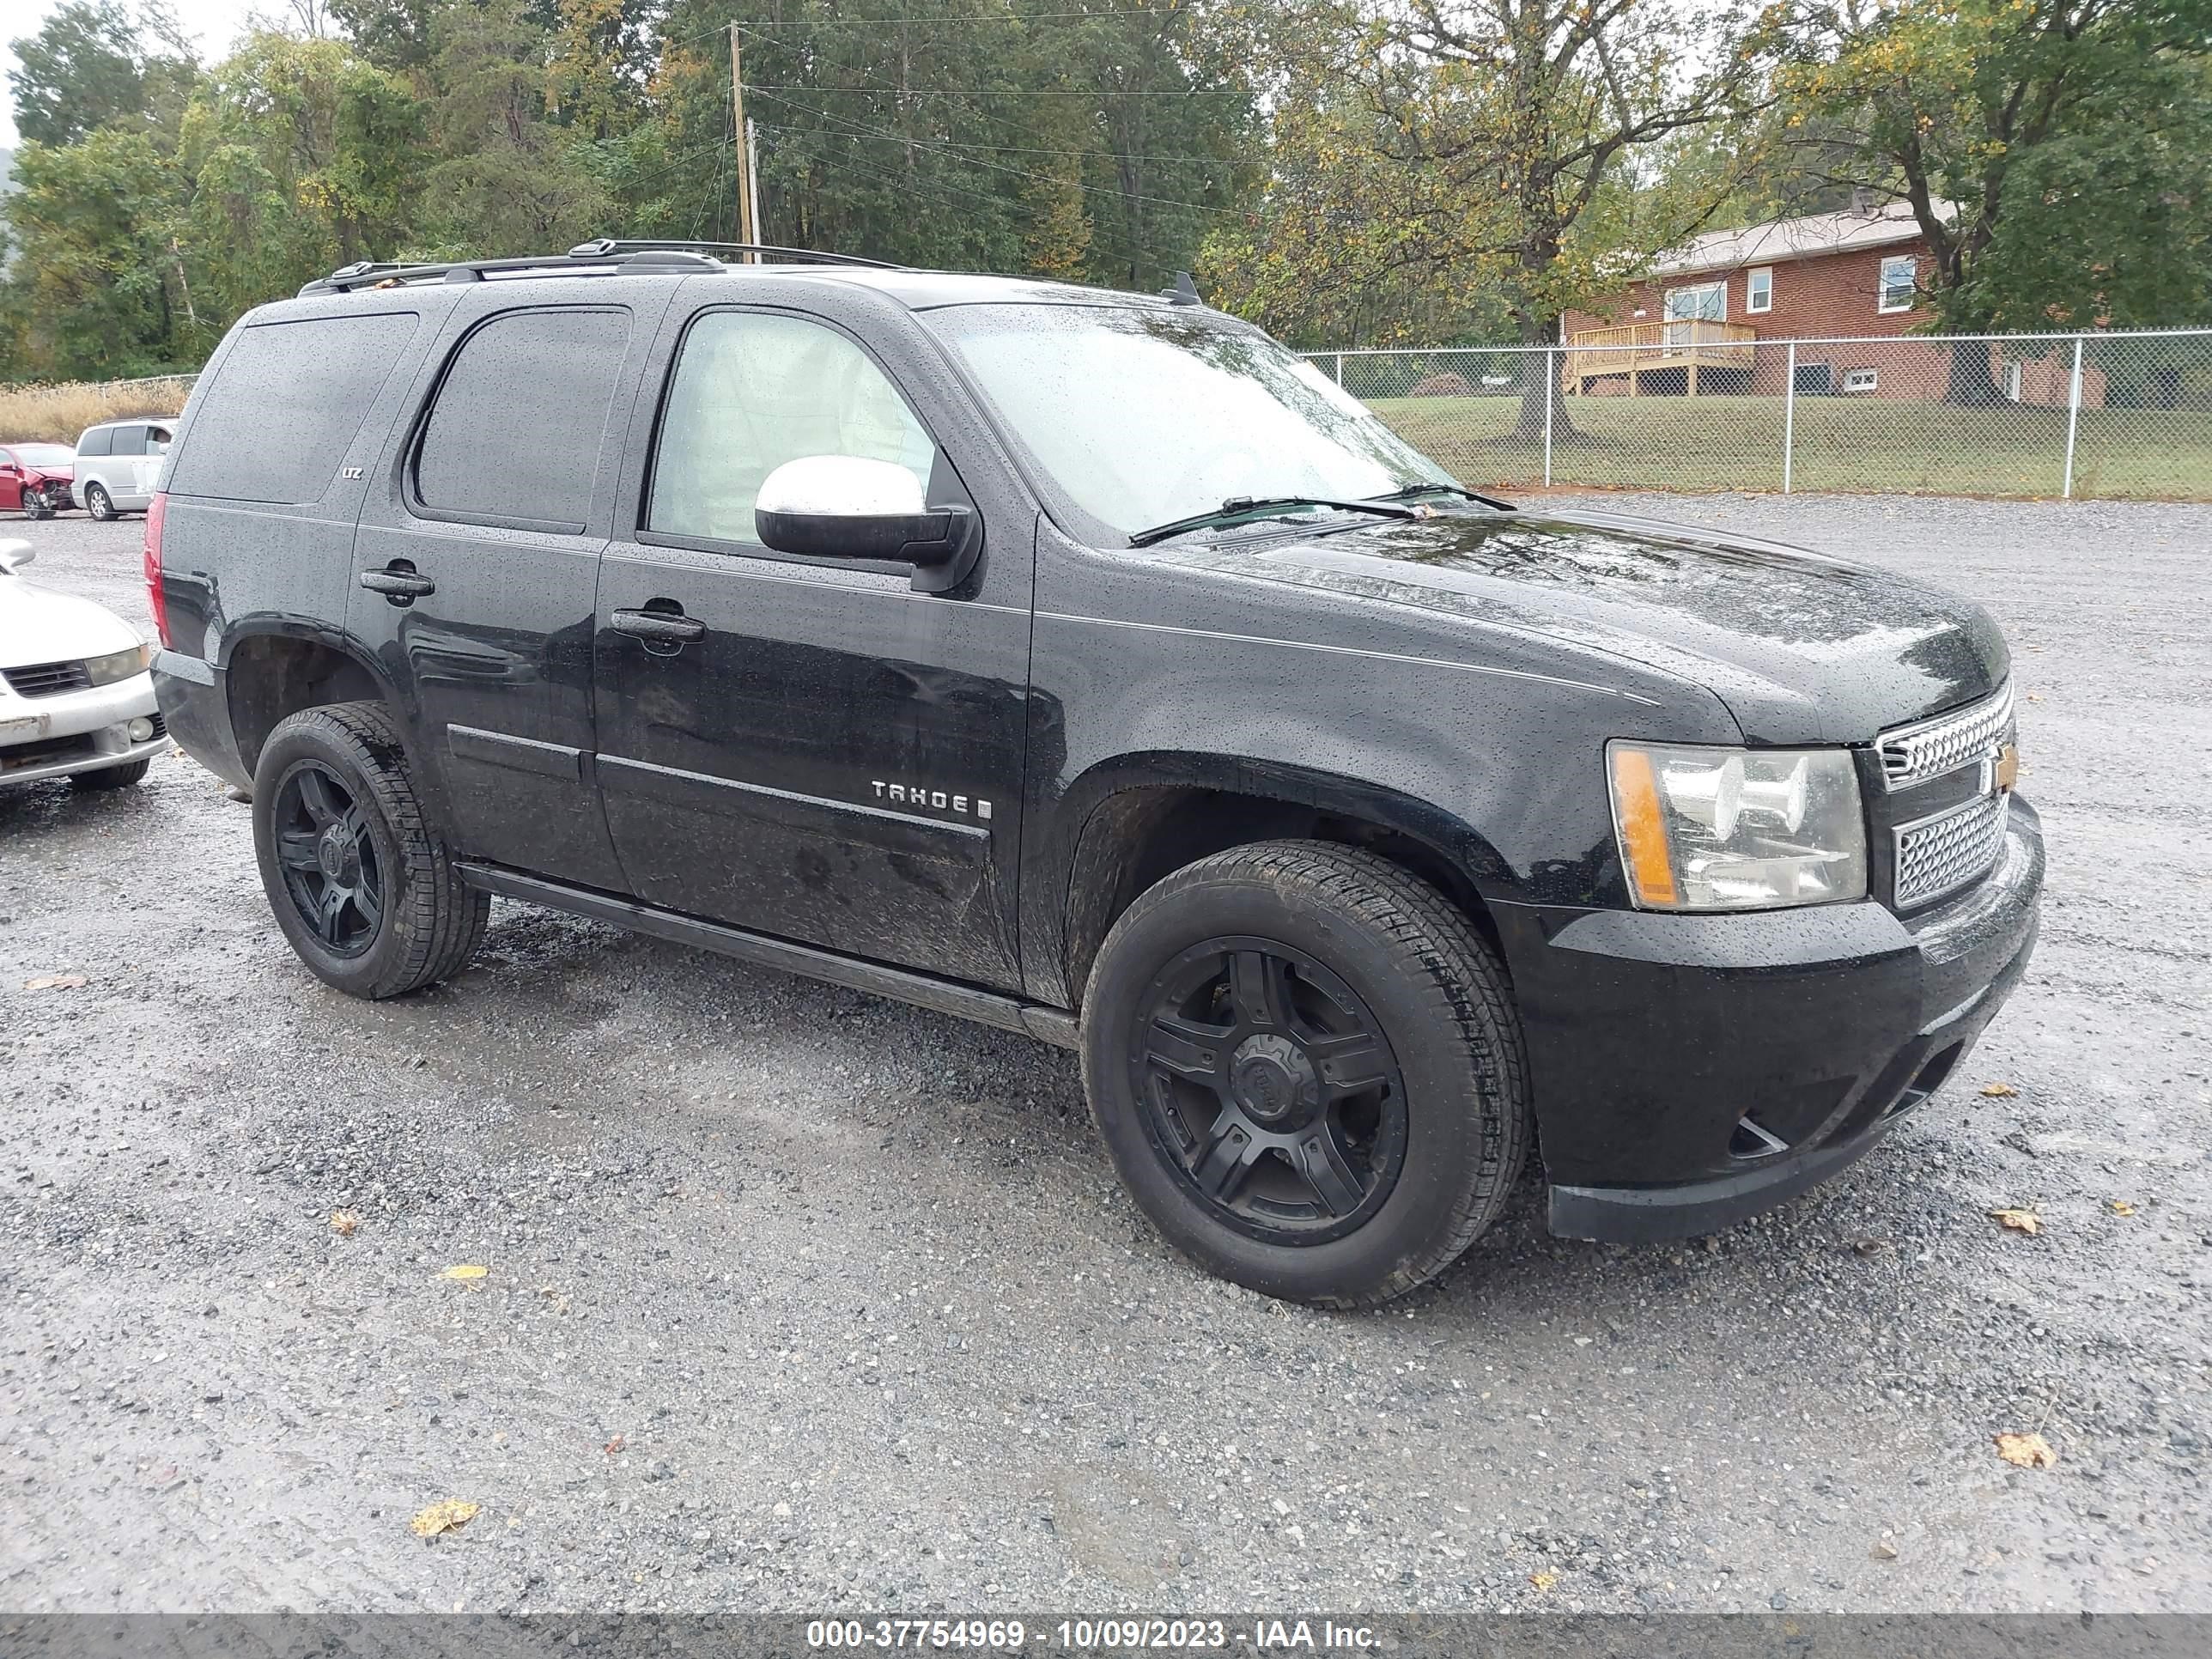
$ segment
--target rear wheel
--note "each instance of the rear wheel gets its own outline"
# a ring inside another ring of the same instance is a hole
[[[96,791],[118,789],[137,785],[146,776],[150,764],[150,757],[144,757],[136,761],[71,775],[69,781],[76,789]]]
[[[110,521],[118,516],[106,489],[99,482],[87,483],[83,493],[87,512],[94,520],[103,522]]]
[[[253,805],[255,842],[264,884],[276,920],[300,957],[319,978],[349,994],[374,1000],[398,996],[458,973],[471,957],[487,926],[489,897],[462,883],[451,850],[427,820],[398,731],[380,704],[349,703],[307,709],[280,722],[264,747],[256,770]]]
[[[1277,842],[1232,849],[1177,871],[1140,896],[1109,933],[1091,975],[1083,1016],[1085,1080],[1103,1137],[1133,1195],[1170,1242],[1213,1273],[1272,1295],[1331,1306],[1370,1306],[1411,1290],[1448,1267],[1497,1216],[1519,1173],[1530,1133],[1522,1041],[1501,965],[1461,913],[1406,870],[1371,854],[1320,843]]]

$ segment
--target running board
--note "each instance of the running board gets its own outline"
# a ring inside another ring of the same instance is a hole
[[[793,974],[839,985],[1029,1036],[1054,1046],[1073,1049],[1079,1046],[1079,1026],[1073,1013],[944,979],[885,966],[641,903],[594,890],[523,874],[495,865],[462,860],[457,871],[469,885],[491,893],[603,921],[629,930]]]

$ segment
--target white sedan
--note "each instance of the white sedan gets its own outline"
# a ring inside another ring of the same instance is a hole
[[[148,670],[150,653],[131,625],[90,599],[43,588],[20,574],[33,556],[28,542],[0,539],[0,784],[68,775],[79,788],[118,788],[139,782],[167,738]]]

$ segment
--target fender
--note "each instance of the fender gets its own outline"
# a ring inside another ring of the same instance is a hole
[[[240,720],[237,683],[232,677],[240,647],[259,641],[277,641],[308,645],[333,653],[360,675],[360,684],[351,688],[385,703],[395,715],[423,802],[441,827],[452,823],[444,777],[433,746],[424,740],[415,701],[403,693],[400,682],[382,659],[347,631],[307,617],[271,612],[246,617],[222,629],[215,665],[234,744],[249,774],[258,756],[259,740],[252,742],[253,753],[248,754],[247,731],[252,722]]]
[[[1231,827],[1194,826],[1197,857],[1231,843],[1277,835],[1385,842],[1474,915],[1480,915],[1486,890],[1511,890],[1511,872],[1494,846],[1474,827],[1436,804],[1367,780],[1285,763],[1200,751],[1148,751],[1113,757],[1071,781],[1057,802],[1036,810],[1039,829],[1025,865],[1024,915],[1030,921],[1024,955],[1030,994],[1060,1006],[1075,1006],[1097,946],[1119,911],[1146,884],[1187,859],[1176,857],[1165,867],[1155,869],[1130,859],[1195,793],[1249,798],[1252,818]]]

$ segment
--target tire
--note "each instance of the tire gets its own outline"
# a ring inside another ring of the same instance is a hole
[[[70,782],[77,790],[101,791],[118,789],[137,785],[146,776],[150,765],[150,757],[144,757],[133,762],[70,775]]]
[[[26,492],[22,497],[22,507],[27,517],[33,520],[44,520],[52,519],[56,509],[44,492]]]
[[[100,522],[112,521],[118,516],[105,488],[95,481],[87,484],[83,492],[86,509],[92,519]]]
[[[252,810],[256,853],[265,891],[277,922],[301,959],[319,978],[346,994],[372,1000],[399,996],[459,973],[477,948],[489,920],[489,896],[465,885],[456,871],[454,854],[426,817],[398,728],[380,703],[355,702],[309,708],[279,722],[262,749],[256,769]]]
[[[1101,1135],[1133,1197],[1171,1243],[1211,1273],[1267,1295],[1331,1308],[1371,1307],[1415,1289],[1453,1262],[1498,1216],[1519,1176],[1532,1133],[1523,1041],[1502,964],[1463,916],[1436,890],[1379,855],[1318,842],[1275,842],[1234,848],[1178,870],[1142,894],[1108,933],[1090,975],[1082,1020],[1085,1085]]]

